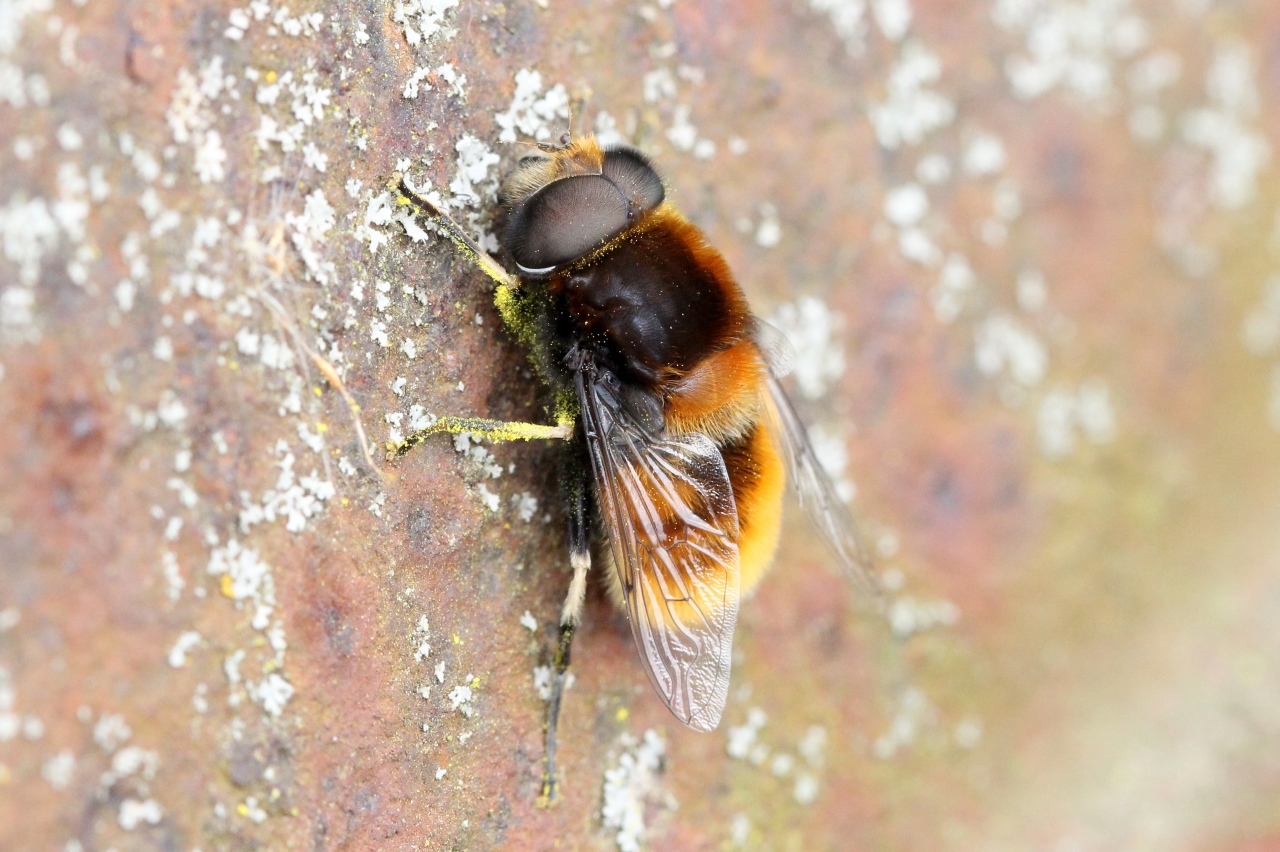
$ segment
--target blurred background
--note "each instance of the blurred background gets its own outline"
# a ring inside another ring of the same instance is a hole
[[[1276,166],[1280,92],[1280,5],[1262,0],[662,0],[635,2],[416,0],[271,4],[11,0],[0,7],[0,848],[79,850],[318,848],[1168,850],[1247,852],[1280,847],[1280,212]],[[726,256],[753,303],[798,349],[791,389],[824,461],[860,520],[888,594],[883,613],[839,576],[800,512],[790,514],[776,566],[740,614],[731,700],[717,733],[684,730],[651,693],[625,623],[592,589],[561,722],[563,802],[537,807],[548,666],[568,573],[555,447],[434,439],[395,464],[380,449],[435,413],[546,421],[548,401],[494,310],[487,280],[397,203],[387,183],[405,169],[491,247],[496,182],[525,150],[517,140],[559,138],[573,109],[576,128],[640,146],[663,168],[673,200]]]

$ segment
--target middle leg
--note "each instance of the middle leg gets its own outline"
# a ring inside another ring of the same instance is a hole
[[[552,439],[567,440],[573,436],[573,423],[564,423],[553,426],[516,421],[499,421],[480,418],[465,418],[445,415],[423,429],[416,430],[399,443],[387,442],[388,460],[401,457],[426,438],[434,434],[445,433],[454,434],[467,433],[496,442],[520,440]]]

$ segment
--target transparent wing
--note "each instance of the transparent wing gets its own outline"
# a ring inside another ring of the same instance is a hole
[[[822,532],[845,572],[876,594],[881,591],[872,569],[872,560],[862,541],[856,523],[815,454],[805,427],[780,384],[777,376],[771,372],[766,379],[770,396],[766,407],[775,424],[774,434],[778,437],[799,502]]]
[[[781,379],[791,374],[796,357],[795,349],[785,335],[773,325],[757,317],[753,319],[755,341],[771,374],[775,377]]]
[[[619,573],[636,645],[650,680],[673,714],[692,729],[709,732],[717,727],[727,699],[731,665],[732,640],[738,611],[740,591],[737,511],[728,475],[718,448],[705,435],[653,436],[644,429],[622,401],[612,375],[579,370],[576,381],[599,507],[606,524],[614,563]]]

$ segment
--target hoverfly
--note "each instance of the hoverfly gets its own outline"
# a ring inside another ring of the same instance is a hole
[[[557,145],[539,143],[537,154],[523,158],[502,185],[498,199],[508,212],[501,246],[518,271],[512,276],[443,211],[400,179],[401,203],[414,204],[439,224],[496,284],[496,304],[507,326],[527,348],[541,377],[556,395],[557,426],[444,417],[392,449],[399,455],[431,433],[464,431],[497,440],[552,438],[567,440],[569,457],[563,490],[568,499],[569,555],[574,575],[563,607],[554,686],[548,713],[542,797],[556,798],[555,735],[573,633],[580,616],[592,554],[591,529],[603,532],[598,558],[604,561],[613,599],[628,616],[640,660],[656,692],[680,722],[701,732],[716,729],[728,698],[732,643],[741,595],[754,586],[772,561],[780,533],[783,492],[788,478],[845,569],[874,587],[869,561],[848,511],[819,463],[804,428],[779,383],[781,336],[755,318],[721,254],[667,201],[664,182],[646,156],[632,147],[601,147],[592,135],[575,140],[567,133]]]

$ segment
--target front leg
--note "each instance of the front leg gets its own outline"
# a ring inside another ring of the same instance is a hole
[[[458,246],[480,269],[500,286],[516,289],[520,286],[519,280],[504,269],[498,261],[476,243],[474,239],[446,212],[428,199],[420,195],[409,186],[405,177],[401,176],[397,185],[404,197],[398,201],[402,204],[412,204],[428,216],[436,220]]]

